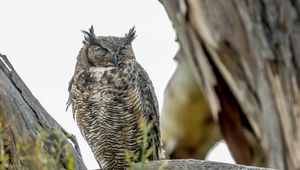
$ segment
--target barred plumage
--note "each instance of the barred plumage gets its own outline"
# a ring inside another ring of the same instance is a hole
[[[96,37],[92,26],[89,31],[83,31],[85,35],[84,45],[81,50],[77,58],[77,62],[74,75],[70,82],[69,89],[70,95],[69,100],[77,123],[82,134],[85,138],[92,150],[100,166],[104,169],[123,169],[127,164],[125,160],[126,151],[132,157],[136,156],[138,159],[133,161],[140,161],[141,157],[142,149],[139,143],[142,139],[145,132],[141,125],[142,121],[151,126],[148,136],[147,145],[149,149],[154,149],[148,160],[156,160],[163,157],[162,148],[160,138],[158,105],[153,86],[145,70],[136,62],[131,43],[135,37],[135,31],[133,27],[125,37],[100,36]]]

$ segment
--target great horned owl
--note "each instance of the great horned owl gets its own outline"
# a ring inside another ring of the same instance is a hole
[[[94,153],[95,157],[99,164],[104,169],[121,169],[127,166],[126,160],[126,156],[135,157],[132,161],[140,161],[143,150],[141,143],[143,136],[147,136],[146,145],[148,150],[153,150],[147,160],[156,160],[163,156],[160,138],[158,105],[153,86],[146,72],[136,60],[132,48],[131,43],[135,38],[135,30],[133,26],[124,37],[106,36],[96,36],[94,32],[93,25],[88,31],[83,31],[85,38],[81,49],[77,58],[75,72],[69,84],[69,104],[72,104],[73,115],[82,134]],[[144,127],[140,125],[143,122],[150,126],[149,134],[145,135]]]

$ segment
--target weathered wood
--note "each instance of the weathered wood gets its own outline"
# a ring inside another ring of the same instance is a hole
[[[268,168],[262,168],[250,166],[246,166],[237,164],[230,164],[217,162],[200,160],[187,159],[183,159],[181,160],[167,160],[155,161],[149,162],[144,165],[139,164],[135,164],[132,169],[135,170],[142,170],[140,169],[147,170],[156,170],[160,169],[167,170],[175,170],[179,169],[182,170],[231,170],[235,169],[242,170],[272,170]]]
[[[38,169],[42,168],[36,164],[42,165],[47,158],[37,158],[36,155],[46,155],[38,152],[44,152],[53,157],[48,159],[53,159],[58,156],[59,160],[49,169],[66,169],[68,166],[69,158],[63,145],[67,145],[71,149],[69,156],[73,157],[74,161],[73,169],[86,169],[81,157],[79,151],[74,149],[73,147],[68,141],[69,134],[51,117],[32,94],[24,83],[15,71],[13,67],[5,56],[0,54],[0,116],[1,128],[3,128],[3,138],[5,154],[9,157],[9,169]],[[55,143],[61,139],[61,147],[62,151],[60,154],[56,149]],[[42,144],[43,151],[38,150],[36,146],[40,141]],[[46,137],[41,141],[40,135],[45,133]]]
[[[181,48],[186,55],[184,59],[189,64],[198,84],[206,99],[214,117],[218,117],[222,134],[227,142],[234,158],[240,163],[255,164],[265,162],[267,166],[282,169],[300,169],[300,128],[299,124],[300,114],[300,52],[299,48],[300,44],[300,0],[294,0],[234,0],[230,1],[208,0],[161,0],[175,28]],[[237,125],[235,130],[231,125],[233,121]]]

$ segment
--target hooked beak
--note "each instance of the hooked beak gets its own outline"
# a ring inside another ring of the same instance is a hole
[[[116,54],[113,54],[112,61],[112,63],[115,65],[113,66],[117,66],[118,62],[118,58]]]

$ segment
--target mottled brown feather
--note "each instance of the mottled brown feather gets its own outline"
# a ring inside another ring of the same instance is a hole
[[[80,130],[85,139],[90,146],[100,166],[104,169],[121,169],[129,165],[125,160],[126,151],[132,158],[137,155],[137,160],[131,161],[140,161],[142,152],[140,144],[145,133],[140,121],[142,120],[151,126],[148,136],[147,147],[154,149],[148,160],[155,160],[160,159],[163,155],[160,138],[158,105],[153,86],[146,72],[136,60],[131,46],[131,42],[135,37],[135,30],[131,29],[128,34],[124,37],[103,36],[95,37],[92,27],[89,32],[85,32],[85,38],[84,45],[81,49],[78,56],[74,74],[71,80],[68,88],[70,95],[68,103],[72,105],[72,109],[75,119]],[[89,41],[91,36],[93,37],[93,41]]]

